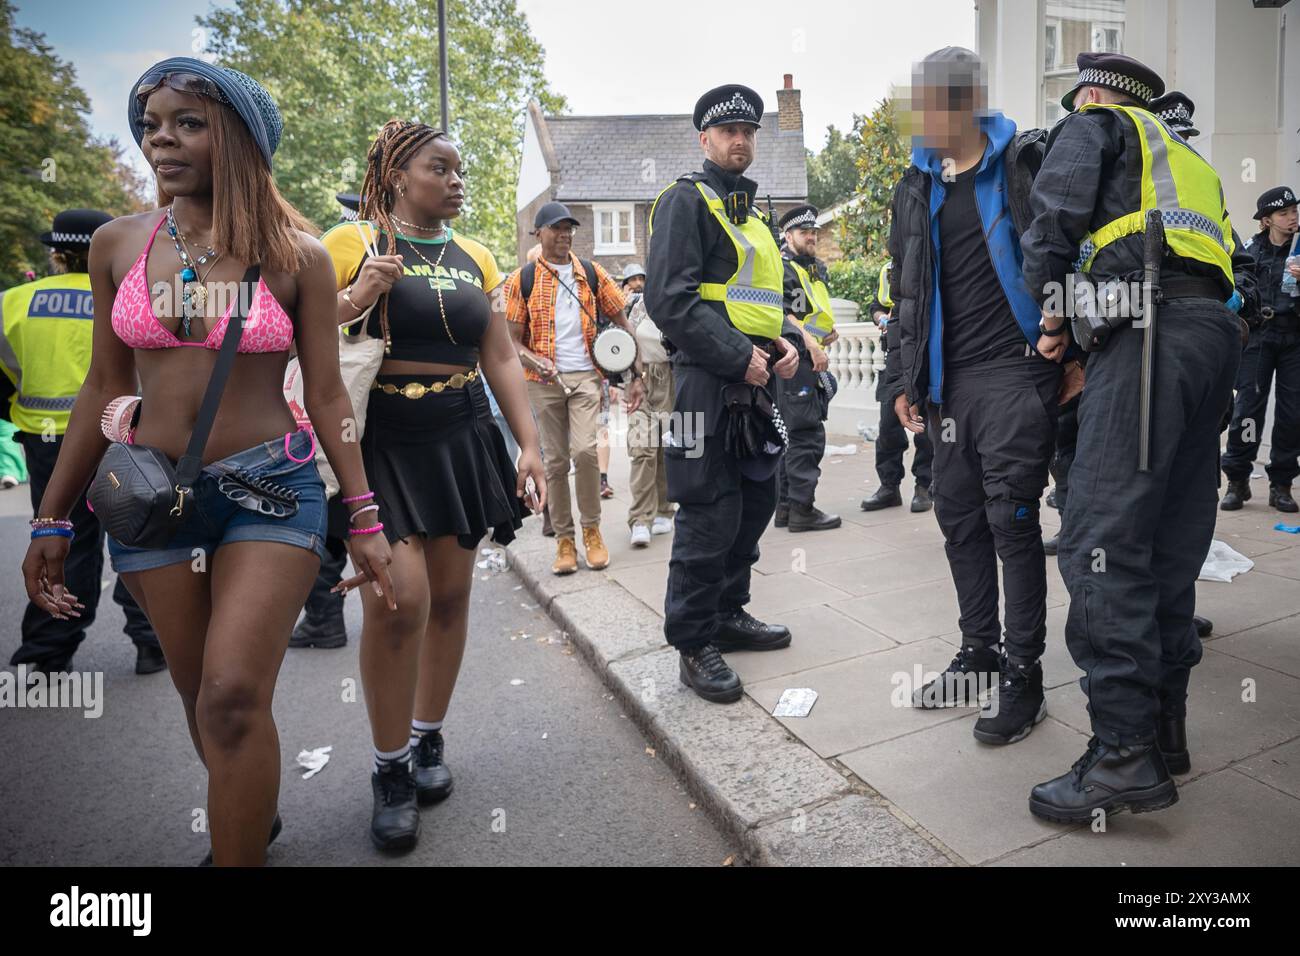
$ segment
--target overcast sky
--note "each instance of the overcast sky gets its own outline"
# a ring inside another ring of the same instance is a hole
[[[868,112],[894,82],[906,82],[912,62],[927,52],[946,45],[974,46],[975,10],[974,0],[915,0],[909,3],[833,0],[748,0],[744,3],[701,0],[517,0],[546,51],[546,74],[552,88],[566,96],[573,114],[648,113],[687,113],[704,90],[729,81],[755,87],[771,110],[784,73],[791,73],[802,95],[807,146],[819,149],[828,123],[846,129],[854,112]],[[150,64],[171,55],[190,55],[196,41],[194,18],[214,6],[230,6],[205,0],[18,0],[17,25],[43,32],[58,56],[72,63],[92,102],[91,124],[95,132],[132,142],[124,114],[128,87]]]

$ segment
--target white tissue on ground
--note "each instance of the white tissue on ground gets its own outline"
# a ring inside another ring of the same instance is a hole
[[[1251,570],[1255,564],[1252,560],[1236,551],[1222,541],[1214,539],[1197,579],[1227,583],[1236,575]]]
[[[297,755],[296,763],[307,770],[303,775],[303,779],[307,779],[315,775],[329,762],[332,745],[310,750],[303,750]]]
[[[858,449],[856,444],[849,444],[840,446],[834,445],[826,445],[824,453],[827,457],[834,456],[855,455]]]

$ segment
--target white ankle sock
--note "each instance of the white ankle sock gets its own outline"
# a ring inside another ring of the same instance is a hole
[[[377,748],[374,749],[374,771],[378,772],[394,764],[405,764],[410,760],[410,743],[397,750],[389,752],[382,751]]]

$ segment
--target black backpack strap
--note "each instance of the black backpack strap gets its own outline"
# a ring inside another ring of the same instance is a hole
[[[202,457],[241,338],[248,309],[256,295],[260,274],[260,266],[255,264],[249,267],[241,281],[236,306],[231,312],[216,363],[208,383],[186,452],[179,460],[176,472],[177,485],[185,490],[193,486],[202,468]]]
[[[596,303],[598,290],[598,278],[594,262],[579,258],[579,262],[583,268],[593,297],[593,303]],[[599,309],[597,305],[597,313]]]
[[[519,288],[526,308],[534,287],[536,271],[536,262],[528,262],[520,270],[520,279]]]

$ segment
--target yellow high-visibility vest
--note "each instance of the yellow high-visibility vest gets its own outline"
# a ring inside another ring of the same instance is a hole
[[[798,317],[804,328],[820,341],[830,335],[834,328],[834,321],[829,290],[825,282],[820,279],[814,279],[808,271],[800,264],[790,260],[789,262],[799,280],[805,296],[812,309],[805,315]]]
[[[753,210],[744,225],[736,225],[727,217],[723,201],[707,183],[698,180],[695,184],[711,211],[735,247],[738,265],[735,273],[724,283],[700,283],[699,289],[702,300],[723,302],[730,321],[739,331],[762,338],[774,339],[780,336],[784,321],[783,302],[784,261],[764,218]],[[654,207],[671,185],[660,193],[650,211],[650,231],[652,236]]]
[[[1140,208],[1114,219],[1087,236],[1081,245],[1077,267],[1084,272],[1089,272],[1098,252],[1117,239],[1144,231],[1147,210],[1158,209],[1163,219],[1166,247],[1176,255],[1213,265],[1222,271],[1229,288],[1234,286],[1231,259],[1234,248],[1231,225],[1218,175],[1210,165],[1151,112],[1137,107],[1089,103],[1079,110],[1110,109],[1122,115],[1131,123],[1141,150],[1142,163]]]
[[[890,260],[886,260],[882,266],[879,273],[876,300],[887,310],[892,310],[894,304],[891,297],[889,279],[889,271],[892,264]]]
[[[70,273],[50,276],[6,290],[0,300],[0,367],[17,389],[11,399],[10,418],[19,430],[35,434],[65,432],[70,412],[89,369],[93,332],[93,307],[89,274]]]

